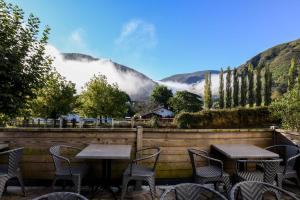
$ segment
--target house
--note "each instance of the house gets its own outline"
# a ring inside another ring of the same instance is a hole
[[[155,109],[154,109],[149,112],[145,113],[140,116],[142,119],[146,119],[150,118],[154,116],[157,116],[161,118],[173,118],[175,113],[170,110],[163,107],[159,107]]]

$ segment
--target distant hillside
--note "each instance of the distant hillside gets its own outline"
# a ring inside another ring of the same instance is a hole
[[[244,64],[238,67],[242,68],[246,66],[250,63],[255,67],[253,68],[260,67],[264,68],[265,66],[269,66],[273,74],[274,85],[274,91],[275,93],[279,93],[281,94],[285,92],[287,87],[287,81],[288,71],[290,64],[290,62],[293,57],[295,58],[297,63],[300,64],[300,39],[297,39],[297,40],[286,43],[281,44],[268,49],[260,53],[249,60]]]
[[[118,83],[119,87],[129,94],[132,100],[146,100],[148,99],[153,88],[157,83],[145,75],[131,68],[117,63],[107,59],[99,59],[88,55],[77,53],[62,53],[61,55],[65,61],[75,61],[82,64],[84,66],[86,61],[88,67],[88,64],[95,61],[100,61],[95,65],[99,66],[99,71],[96,73],[104,73],[104,75],[113,77],[113,80],[113,81]],[[105,75],[105,71],[107,74],[107,67],[112,67],[115,71],[110,71],[111,73]],[[118,77],[116,79],[114,77]]]
[[[160,81],[165,82],[170,81],[174,82],[190,84],[195,84],[193,83],[199,82],[205,79],[205,74],[206,74],[210,72],[213,74],[217,74],[220,72],[216,70],[206,70],[204,71],[199,71],[191,73],[178,74],[165,78]]]

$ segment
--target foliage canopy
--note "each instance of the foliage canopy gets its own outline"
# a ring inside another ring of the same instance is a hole
[[[49,27],[45,28],[40,37],[39,29],[40,23],[39,19],[31,14],[25,22],[24,17],[24,12],[17,6],[5,3],[3,0],[0,0],[0,115],[15,116],[26,103],[30,99],[34,98],[36,90],[40,88],[44,85],[45,79],[50,69],[51,59],[45,54],[45,47],[47,43],[49,31]]]

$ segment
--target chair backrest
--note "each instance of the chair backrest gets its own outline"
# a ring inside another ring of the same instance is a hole
[[[282,162],[282,159],[278,159],[274,160],[266,160],[262,161],[264,173],[264,182],[268,183],[273,184],[274,180],[275,181],[277,174],[279,170],[280,163]]]
[[[20,166],[20,161],[23,153],[23,149],[25,148],[21,147],[23,148],[19,148],[11,150],[9,154],[8,171],[9,173],[13,173],[17,171],[18,170]]]
[[[208,152],[207,152],[203,150],[190,148],[189,147],[188,152],[191,162],[194,176],[196,173],[197,164],[196,157],[202,158],[201,159],[206,161],[208,165],[215,165],[220,168],[220,176],[222,176],[223,172],[223,162],[220,160],[210,157]]]
[[[300,154],[300,151],[298,147],[293,145],[273,145],[275,146],[270,146],[266,148],[266,149],[275,153],[279,154],[280,158],[282,158],[284,162],[284,164],[287,164],[288,159],[295,156]],[[289,161],[288,165],[293,168],[295,167],[295,163],[296,159],[292,159],[294,160]]]
[[[155,171],[156,167],[161,151],[160,147],[148,147],[150,148],[146,148],[138,150],[137,153],[139,153],[143,151],[150,150],[154,150],[154,153],[151,154],[146,156],[137,158],[133,160],[132,159],[132,163],[136,163],[140,161],[151,159],[155,158],[154,159],[154,162],[152,168],[153,171]]]
[[[51,155],[53,159],[54,164],[56,171],[58,171],[62,170],[62,158],[60,150],[61,152],[61,147],[60,145],[56,145],[51,147],[50,148],[49,150]]]
[[[270,184],[262,182],[250,181],[246,181],[238,183],[231,189],[230,194],[230,200],[238,200],[236,199],[243,200],[249,200],[264,199],[265,195],[268,196],[268,199],[273,199],[280,200],[278,199],[293,200],[299,200],[296,196],[296,195],[280,188]],[[274,197],[272,198],[269,197]]]
[[[238,160],[237,163],[252,163],[260,164],[263,168],[264,175],[263,177],[263,181],[267,183],[273,184],[277,175],[277,174],[279,170],[280,163],[282,162],[282,159],[280,159],[276,158],[278,159],[266,160]],[[240,164],[236,164],[238,165]]]
[[[20,165],[19,166],[23,151],[24,148],[22,147],[23,148],[18,148],[10,150],[3,152],[0,153],[2,155],[7,155],[8,157],[8,174],[15,174],[18,169],[19,169]]]
[[[185,183],[183,184],[175,185],[173,189],[167,191],[162,195],[160,199],[163,200],[226,200],[228,199],[218,192],[210,188],[205,187],[204,185],[189,183]]]
[[[81,195],[76,193],[66,192],[54,192],[52,193],[51,193],[44,195],[41,196],[33,199],[34,200],[88,200],[88,199]]]

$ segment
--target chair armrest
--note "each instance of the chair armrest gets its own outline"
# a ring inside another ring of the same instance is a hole
[[[166,189],[163,193],[160,198],[160,200],[166,200],[168,199],[164,199],[173,191],[174,191],[174,188],[170,188],[172,189]]]
[[[0,152],[0,157],[2,155],[6,155],[10,153],[20,149],[24,149],[24,147],[20,147],[20,148],[13,149],[5,151]]]
[[[68,167],[70,175],[72,176],[71,165],[70,160],[67,158],[59,155],[51,154],[52,156],[64,161],[68,164]]]
[[[222,176],[223,174],[223,161],[220,160],[215,158],[209,157],[207,152],[202,150],[198,150],[196,149],[197,151],[206,153],[208,155],[205,155],[194,152],[192,153],[198,156],[206,158],[209,162],[209,164],[211,160],[212,161],[218,163],[222,169]]]
[[[289,162],[290,162],[298,158],[299,156],[300,158],[300,153],[296,155],[291,157],[288,159],[287,159],[284,171],[283,170],[283,174],[285,174],[287,170],[287,168],[289,164]]]
[[[61,147],[73,149],[81,151],[83,149],[80,148],[68,145],[60,145]]]
[[[200,155],[196,153],[198,152],[203,153],[208,156],[209,154],[207,151],[193,148],[189,148],[188,150],[191,151],[196,154],[198,155]]]

